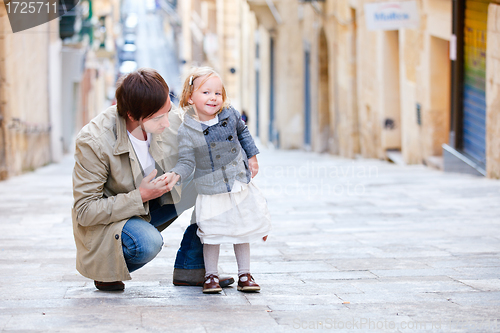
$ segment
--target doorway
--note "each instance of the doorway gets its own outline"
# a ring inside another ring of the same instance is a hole
[[[383,64],[384,68],[383,83],[383,105],[382,109],[384,114],[382,128],[383,128],[381,138],[384,151],[401,151],[401,118],[400,83],[400,70],[399,31],[386,31],[384,34],[384,51]]]
[[[429,149],[431,150],[424,155],[438,156],[442,155],[442,143],[448,143],[448,134],[450,130],[450,112],[451,90],[451,63],[449,57],[449,41],[439,38],[431,36],[430,43],[430,116],[433,126],[429,138],[431,141]]]
[[[304,56],[305,65],[304,66],[305,70],[304,75],[304,133],[304,147],[307,151],[311,149],[311,98],[310,75],[310,51],[306,49]]]
[[[330,151],[329,139],[331,134],[330,125],[330,110],[329,112],[330,103],[329,90],[330,92],[329,79],[328,46],[325,31],[322,29],[319,37],[319,92],[318,117],[319,141],[316,150],[321,153]]]

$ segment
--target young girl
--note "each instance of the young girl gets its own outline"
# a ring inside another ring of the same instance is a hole
[[[245,292],[260,290],[260,286],[255,282],[250,272],[250,243],[261,238],[265,241],[271,228],[271,222],[265,199],[251,179],[258,173],[258,164],[256,156],[259,152],[248,130],[237,111],[229,105],[224,87],[220,77],[213,69],[206,67],[194,68],[185,81],[179,104],[185,110],[184,121],[178,130],[179,152],[179,159],[176,166],[171,171],[180,176],[181,181],[191,175],[195,168],[194,183],[199,194],[196,201],[196,218],[198,226],[197,233],[203,244],[204,259],[206,272],[203,293],[218,293],[222,290],[218,282],[218,263],[220,244],[225,243],[233,244],[238,266],[238,290]],[[169,183],[176,177],[172,173],[165,177]]]

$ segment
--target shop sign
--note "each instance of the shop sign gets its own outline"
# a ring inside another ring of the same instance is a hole
[[[367,29],[372,31],[377,30],[397,30],[406,28],[413,29],[417,29],[419,26],[419,17],[417,1],[406,1],[402,2],[387,2],[369,3],[364,5]]]

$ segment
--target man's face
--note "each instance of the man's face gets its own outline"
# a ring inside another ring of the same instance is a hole
[[[167,97],[167,100],[164,106],[158,111],[152,115],[146,118],[143,118],[140,122],[142,128],[146,133],[160,134],[170,125],[168,117],[168,113],[170,112],[171,108],[171,104],[170,97]]]

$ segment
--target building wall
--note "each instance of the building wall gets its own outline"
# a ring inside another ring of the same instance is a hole
[[[51,159],[53,162],[57,162],[61,161],[64,152],[63,147],[62,135],[63,130],[61,102],[62,97],[61,94],[61,88],[62,67],[61,69],[62,58],[61,54],[62,48],[62,42],[59,36],[59,23],[57,19],[49,22],[51,28],[51,32],[49,36],[48,65],[48,78],[49,104],[51,128],[50,138],[51,142]]]
[[[275,107],[278,114],[276,121],[276,125],[280,135],[280,148],[287,149],[294,149],[303,148],[304,144],[304,125],[303,121],[304,103],[304,47],[303,40],[297,38],[297,36],[302,36],[301,27],[298,16],[299,5],[298,1],[289,2],[285,1],[276,2],[276,6],[283,21],[276,29],[276,65],[275,69],[276,81],[275,89],[276,93],[275,98]]]
[[[180,16],[182,17],[181,59],[185,60],[185,64],[181,70],[183,78],[186,77],[191,68],[195,66],[209,66],[215,69],[220,75],[232,104],[237,108],[241,108],[240,79],[241,70],[240,65],[240,35],[241,0],[187,0],[179,3]]]
[[[403,159],[408,164],[432,164],[442,156],[442,145],[449,142],[450,124],[451,76],[450,45],[452,22],[452,0],[416,0],[420,16],[419,28],[390,31],[368,31],[365,23],[364,4],[386,0],[326,0],[322,2],[309,2],[274,0],[275,14],[269,1],[252,0],[240,1],[217,0],[217,20],[220,44],[218,66],[221,70],[232,99],[249,114],[249,127],[265,144],[276,139],[269,136],[270,104],[275,104],[275,127],[279,134],[279,147],[285,149],[311,149],[318,152],[327,152],[351,158],[359,155],[370,158],[388,159],[388,151],[400,151]],[[497,177],[500,167],[497,138],[498,118],[496,114],[496,60],[498,29],[490,23],[488,62],[488,114],[487,125],[488,175]],[[306,53],[309,57],[310,120],[311,140],[310,145],[306,143]],[[271,64],[270,59],[270,38],[274,39],[274,96],[272,102],[270,91]],[[227,73],[228,66],[236,66],[235,82]],[[490,16],[490,21],[498,22],[496,7],[492,6]],[[227,32],[235,24],[234,17],[238,17],[239,27]],[[257,131],[256,121],[257,109],[259,126]],[[238,42],[234,42],[235,31]]]
[[[2,178],[19,174],[24,171],[28,171],[51,162],[51,151],[49,99],[49,70],[48,61],[51,29],[55,29],[53,25],[46,24],[13,34],[3,4],[0,8],[0,97],[0,113],[3,117],[0,144],[4,145],[2,157],[4,169],[1,174]]]
[[[100,55],[96,56],[94,51],[99,48],[99,41],[90,46],[88,35],[82,40],[61,41],[59,30],[59,19],[55,19],[39,26],[13,34],[3,4],[0,5],[0,180],[31,170],[49,163],[60,161],[64,153],[72,152],[74,134],[93,117],[106,108],[110,103],[108,93],[113,87],[115,77],[113,59],[114,55],[115,21],[111,17],[118,17],[119,7],[119,0],[100,1],[93,9],[96,17],[106,17],[106,25],[105,48],[99,49]]]
[[[401,80],[402,144],[401,149],[405,162],[409,164],[424,163],[431,157],[441,155],[442,143],[448,143],[448,136],[450,124],[450,99],[451,63],[449,59],[449,41],[451,36],[452,14],[451,1],[445,0],[425,1],[418,2],[419,6],[421,21],[419,29],[408,29],[400,30],[400,60]]]
[[[301,4],[284,1],[274,1],[284,22],[276,28],[277,50],[277,81],[281,83],[277,88],[276,103],[278,112],[280,137],[283,148],[304,148],[304,52],[309,51],[311,55],[312,125],[312,149],[321,152],[327,151],[352,158],[359,154],[365,157],[386,158],[386,150],[400,150],[406,163],[423,163],[429,157],[441,154],[441,144],[447,143],[449,128],[450,65],[448,54],[448,46],[451,33],[451,0],[417,1],[421,17],[421,26],[417,29],[402,29],[398,31],[368,31],[365,24],[364,3],[382,1],[364,0],[331,0],[321,4]],[[301,41],[297,39],[297,35],[302,37]]]
[[[360,116],[358,108],[357,89],[357,66],[358,64],[356,55],[357,45],[355,28],[357,23],[356,19],[353,15],[353,8],[348,0],[333,1],[331,16],[334,18],[336,47],[334,57],[336,72],[335,80],[337,99],[336,107],[338,118],[337,124],[338,140],[338,151],[340,155],[351,158],[360,152]]]
[[[500,179],[500,5],[490,4],[488,10],[488,32],[487,55],[486,94],[487,102],[486,123],[487,127],[486,138],[487,177]]]

